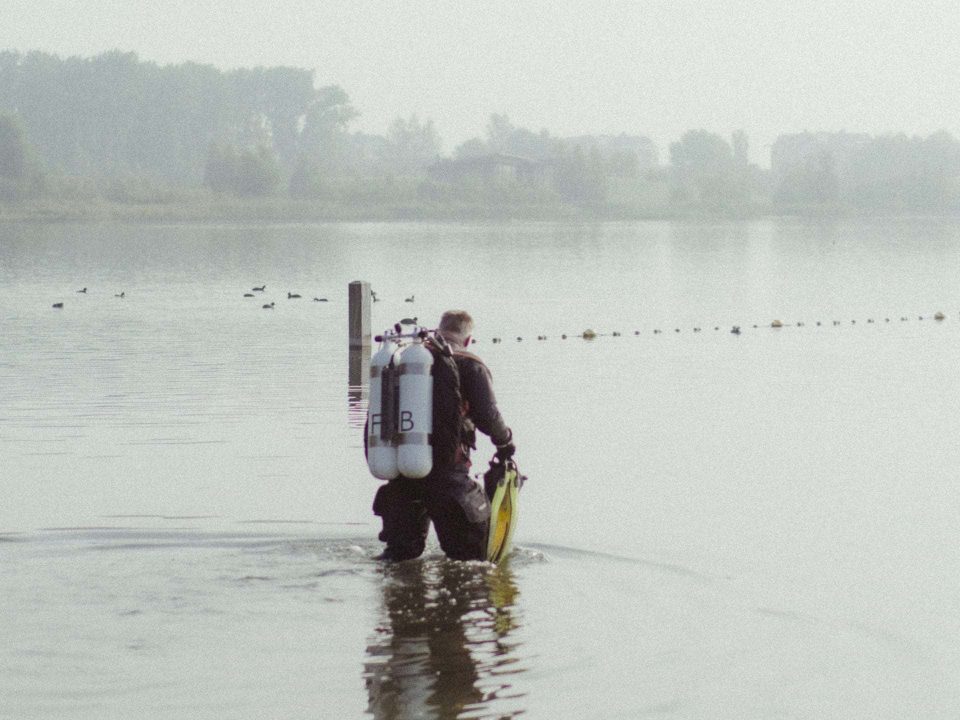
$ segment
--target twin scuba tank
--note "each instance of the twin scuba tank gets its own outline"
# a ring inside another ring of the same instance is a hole
[[[409,478],[423,478],[430,473],[433,463],[432,435],[433,429],[433,354],[424,344],[429,332],[421,329],[403,336],[397,326],[396,331],[375,338],[381,343],[376,353],[371,357],[367,433],[367,461],[371,474],[380,479],[389,480],[402,476]]]

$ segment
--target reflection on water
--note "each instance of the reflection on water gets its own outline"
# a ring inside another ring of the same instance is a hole
[[[519,625],[516,603],[518,592],[509,568],[437,559],[385,565],[383,569],[383,603],[381,619],[369,643],[364,675],[369,697],[368,712],[379,720],[399,720],[407,718],[513,718],[523,712],[517,705],[524,695],[512,687],[511,678],[526,669],[517,653],[521,644],[511,635]]]
[[[367,378],[367,371],[371,355],[371,345],[349,347],[348,364],[348,417],[350,428],[359,429],[365,427],[369,386]]]

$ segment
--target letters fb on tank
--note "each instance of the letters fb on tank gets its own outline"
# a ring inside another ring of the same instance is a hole
[[[390,480],[402,476],[410,478],[425,478],[432,469],[433,460],[431,439],[433,419],[433,380],[431,372],[434,357],[424,344],[430,332],[419,327],[408,333],[402,333],[399,325],[375,339],[381,344],[370,363],[370,392],[367,434],[367,462],[372,475],[383,480]]]

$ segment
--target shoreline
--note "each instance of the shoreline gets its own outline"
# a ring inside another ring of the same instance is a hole
[[[295,200],[284,198],[218,198],[208,201],[183,201],[139,203],[98,200],[81,201],[39,200],[16,203],[0,203],[0,222],[29,224],[90,223],[233,223],[256,224],[296,223],[394,222],[613,222],[668,221],[749,221],[792,218],[829,221],[870,218],[904,219],[960,217],[957,212],[922,212],[914,210],[870,211],[847,207],[802,207],[778,208],[757,206],[748,211],[737,212],[687,207],[640,208],[619,206],[585,207],[561,204],[520,204],[501,206],[477,204],[350,204]]]
[[[125,203],[98,200],[88,201],[71,201],[43,200],[0,205],[0,222],[44,223],[153,222],[189,223],[210,222],[273,223],[280,222],[369,222],[528,221],[630,221],[705,218],[758,219],[766,214],[694,213],[663,209],[616,208],[607,207],[589,208],[560,204],[516,204],[512,205],[400,203],[392,204],[352,204],[294,200],[282,198],[223,198],[209,202]]]

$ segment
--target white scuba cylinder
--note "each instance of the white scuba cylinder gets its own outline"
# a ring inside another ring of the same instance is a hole
[[[419,339],[403,349],[397,362],[400,390],[398,424],[398,454],[397,463],[400,474],[410,478],[422,478],[429,474],[432,468],[432,447],[431,443],[433,399],[433,379],[431,373],[433,358],[431,353]]]
[[[399,474],[397,459],[398,455],[394,437],[396,429],[396,402],[395,361],[398,355],[399,347],[391,338],[384,338],[378,350],[371,358],[367,426],[367,460],[370,471],[377,478],[387,480],[396,478]]]

